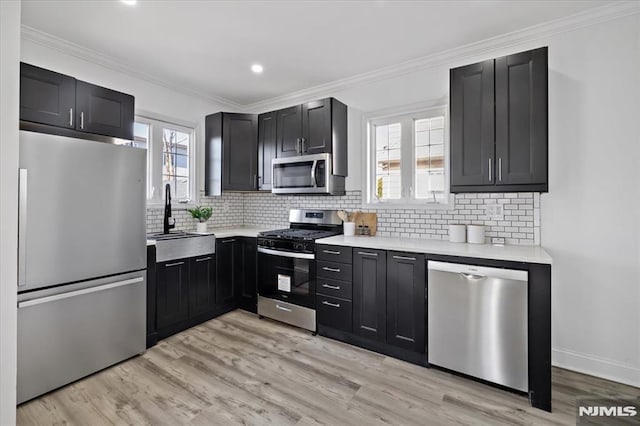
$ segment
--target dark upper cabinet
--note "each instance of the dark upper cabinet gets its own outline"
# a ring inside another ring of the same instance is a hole
[[[303,154],[315,154],[331,152],[332,137],[331,132],[331,99],[326,99],[310,102],[302,105],[302,130],[301,149]]]
[[[205,194],[209,196],[214,195],[219,195],[221,191],[249,191],[257,189],[258,172],[257,137],[257,116],[253,114],[217,113],[205,117]]]
[[[548,130],[547,55],[547,47],[495,59],[496,123],[496,185],[524,185],[537,184],[546,186],[548,180],[547,169]]]
[[[240,238],[230,238],[216,239],[216,306],[233,304],[239,290],[239,284],[242,277],[242,246]]]
[[[286,108],[276,112],[277,124],[277,158],[302,155],[302,105],[295,106]]]
[[[191,317],[209,312],[215,309],[215,299],[216,267],[214,255],[192,258],[189,260],[190,264],[189,303],[189,316]]]
[[[353,253],[353,300],[352,304],[353,314],[353,332],[360,336],[383,342],[386,340],[386,294],[387,290],[386,279],[386,251],[354,248]]]
[[[450,70],[450,109],[451,192],[489,192],[548,191],[548,114],[547,51],[545,47]]]
[[[426,280],[424,255],[412,253],[393,252],[389,251],[387,255],[387,343],[399,347],[421,353],[425,353],[425,292]]]
[[[258,115],[258,190],[271,190],[273,173],[272,164],[272,160],[277,156],[277,145],[276,141],[277,135],[276,130],[277,112],[272,112]]]
[[[238,306],[243,309],[255,313],[257,312],[257,238],[244,237],[241,242],[242,248],[242,259],[241,278],[238,287],[239,291],[238,298]]]
[[[332,154],[332,174],[340,176],[347,176],[347,106],[334,98],[327,98],[283,109],[276,112],[276,123],[277,157],[285,157],[326,153]]]
[[[72,129],[75,127],[76,80],[72,77],[20,62],[20,119],[22,120]]]
[[[85,132],[115,137],[129,140],[133,140],[134,110],[134,97],[130,95],[77,80],[76,85],[76,129]]]
[[[451,97],[450,106],[451,110],[450,125],[451,181],[451,187],[462,185],[487,185],[493,183],[492,169],[493,165],[494,146],[494,60],[484,62],[450,70]]]
[[[157,273],[156,279],[157,303],[156,314],[157,312],[157,326],[159,329],[165,327],[187,320],[189,316],[189,267],[188,260],[182,260],[178,261],[171,261],[158,264],[156,269]]]
[[[26,121],[84,132],[129,140],[133,140],[134,110],[134,97],[126,94],[78,80],[71,77],[21,62],[20,97],[20,119]]]

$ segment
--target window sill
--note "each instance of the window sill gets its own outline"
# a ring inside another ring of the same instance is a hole
[[[198,205],[191,201],[184,203],[177,201],[172,201],[172,211],[185,210],[189,208],[194,208]],[[146,206],[147,209],[164,209],[165,205],[164,201],[160,202],[155,201],[153,202],[147,201]]]

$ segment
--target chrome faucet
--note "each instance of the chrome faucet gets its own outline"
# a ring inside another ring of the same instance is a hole
[[[175,218],[171,223],[170,219],[172,215],[171,210],[171,195],[170,184],[166,184],[165,189],[165,203],[163,225],[163,233],[168,234],[171,229],[175,228]]]

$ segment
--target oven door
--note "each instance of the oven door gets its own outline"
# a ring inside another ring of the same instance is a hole
[[[265,297],[280,300],[315,309],[316,263],[313,254],[309,254],[281,251],[258,247],[258,295]]]
[[[331,193],[331,154],[327,153],[294,157],[289,157],[272,160],[273,170],[273,181],[272,192],[278,194],[290,194],[307,193],[326,194]]]

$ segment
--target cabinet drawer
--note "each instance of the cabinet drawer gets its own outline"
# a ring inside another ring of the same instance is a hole
[[[319,324],[349,332],[352,332],[352,302],[341,299],[319,295],[317,297],[317,303],[316,312],[318,325]]]
[[[352,248],[348,247],[329,245],[317,245],[316,256],[318,260],[324,260],[334,262],[338,262],[342,263],[351,264],[352,262]]]
[[[320,294],[333,297],[336,297],[348,300],[352,300],[352,283],[350,282],[333,280],[321,277],[317,277],[317,293]]]
[[[327,278],[335,280],[346,281],[352,281],[352,265],[347,264],[323,261],[317,261],[317,277]]]

